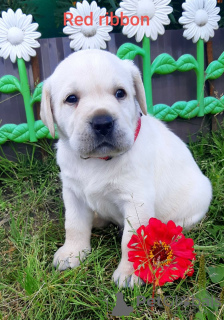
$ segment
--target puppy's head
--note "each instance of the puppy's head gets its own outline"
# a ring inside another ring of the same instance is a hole
[[[131,61],[123,61],[111,53],[99,50],[84,50],[72,54],[62,62],[58,66],[53,74],[44,82],[41,106],[41,118],[44,123],[49,129],[53,137],[54,135],[54,121],[57,125],[60,138],[65,139],[69,142],[71,148],[82,158],[114,156],[121,154],[127,151],[133,146],[135,131],[141,108],[142,113],[147,114],[145,98],[145,94],[139,71]]]

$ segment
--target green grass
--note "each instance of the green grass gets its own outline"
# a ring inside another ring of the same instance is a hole
[[[116,302],[116,293],[120,290],[111,282],[111,277],[118,264],[121,254],[119,232],[118,228],[112,225],[103,230],[93,230],[92,241],[92,252],[78,268],[61,272],[56,271],[52,266],[53,253],[64,243],[64,210],[61,195],[61,185],[58,175],[59,170],[56,164],[54,151],[44,141],[29,146],[29,152],[25,155],[21,155],[14,149],[16,162],[9,161],[4,157],[0,158],[0,298],[0,319],[39,319],[43,320],[106,319],[196,319],[196,313],[199,319],[224,319],[222,306],[214,307],[193,306],[192,298],[202,299],[207,297],[210,301],[214,298],[224,300],[224,231],[224,129],[220,128],[219,131],[205,137],[201,137],[197,143],[191,144],[191,149],[197,162],[203,171],[212,181],[214,195],[210,210],[205,219],[190,231],[186,233],[186,237],[192,237],[199,248],[193,277],[165,285],[157,292],[156,296],[170,296],[170,307],[156,306],[152,314],[147,303],[137,306],[137,296],[145,296],[147,301],[152,296],[152,286],[136,287],[132,290],[127,288],[122,290],[126,303],[134,307],[134,312],[128,317],[113,317],[107,314],[107,299],[109,312],[111,312]],[[189,307],[180,303],[184,297],[190,301]]]

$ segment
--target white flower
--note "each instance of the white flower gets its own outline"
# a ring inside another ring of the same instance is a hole
[[[182,35],[188,39],[192,39],[195,44],[200,38],[208,42],[209,38],[214,36],[214,30],[218,29],[218,21],[220,20],[220,16],[218,15],[220,8],[216,6],[216,0],[186,0],[186,2],[182,4],[183,9],[185,10],[182,15],[182,16],[179,20],[180,23],[184,25],[184,29],[186,29]]]
[[[165,33],[164,25],[168,25],[170,22],[168,16],[173,10],[171,6],[167,6],[171,0],[123,0],[120,4],[120,8],[116,10],[116,15],[120,17],[122,12],[124,16],[128,16],[130,21],[128,25],[123,27],[122,31],[129,39],[135,35],[136,41],[139,42],[143,39],[144,35],[151,38],[152,40],[156,40],[159,34],[161,35]],[[135,25],[138,21],[137,18],[133,19],[131,24],[131,17],[136,16],[139,18],[139,24]],[[142,19],[146,16],[149,18],[149,25],[146,18]]]
[[[113,27],[109,25],[110,21],[109,17],[106,18],[106,9],[98,7],[96,2],[94,1],[90,4],[85,0],[81,3],[77,2],[76,8],[70,8],[70,12],[73,16],[73,20],[72,18],[73,25],[71,25],[70,21],[67,21],[67,26],[63,30],[64,33],[69,35],[69,40],[71,38],[70,47],[76,51],[82,49],[106,49],[106,41],[112,40],[110,36],[109,37],[109,32],[112,31]],[[83,21],[77,19],[78,23],[75,23],[74,19],[79,16],[82,17]],[[92,19],[90,18],[90,14],[92,14]]]
[[[35,39],[39,38],[42,34],[34,31],[38,28],[38,23],[32,23],[32,15],[26,15],[22,13],[21,9],[17,9],[15,13],[11,8],[7,12],[3,11],[2,14],[2,18],[0,18],[0,57],[6,59],[10,56],[11,61],[15,62],[17,57],[22,58],[26,61],[30,61],[30,56],[35,56],[37,52],[33,49],[38,47],[41,45]]]

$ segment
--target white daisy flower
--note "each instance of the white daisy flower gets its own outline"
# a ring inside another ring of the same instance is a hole
[[[151,38],[153,40],[157,40],[158,34],[163,35],[165,31],[164,25],[168,25],[170,22],[168,15],[173,11],[172,7],[168,6],[171,0],[123,0],[120,4],[120,8],[115,11],[116,15],[120,17],[123,15],[128,17],[130,21],[128,25],[123,27],[122,31],[129,39],[135,35],[136,41],[139,42],[143,39],[144,35]],[[135,18],[136,22],[132,17],[136,16],[140,19]],[[147,17],[150,19],[148,24]],[[139,21],[139,22],[136,26],[135,24]]]
[[[222,18],[218,15],[220,8],[215,6],[217,4],[216,0],[186,0],[186,2],[182,4],[183,9],[185,10],[182,15],[182,16],[179,20],[180,23],[183,24],[184,29],[186,29],[182,35],[188,39],[192,39],[195,44],[199,39],[203,39],[207,42],[209,38],[214,36],[214,30],[218,29],[218,21]]]
[[[41,36],[41,33],[35,31],[38,27],[38,23],[32,23],[32,15],[26,15],[22,13],[21,9],[17,9],[15,13],[12,9],[8,9],[7,12],[3,11],[2,14],[2,18],[0,18],[0,57],[6,59],[10,56],[11,61],[15,62],[17,57],[22,58],[26,61],[30,61],[30,56],[36,56],[36,51],[32,48],[37,48],[41,45],[35,40]]]
[[[67,21],[67,26],[63,30],[64,33],[69,35],[69,40],[71,38],[70,47],[76,51],[82,49],[106,49],[106,41],[112,40],[110,36],[109,37],[109,32],[112,31],[113,27],[109,25],[110,21],[110,17],[106,17],[106,9],[98,7],[96,2],[94,1],[90,4],[85,0],[81,3],[77,2],[76,8],[71,7],[69,13],[73,14],[73,20],[72,18],[73,25],[71,25],[70,21]],[[78,24],[74,21],[76,17],[82,17],[82,24],[81,22],[81,18],[77,18]],[[92,20],[90,17],[92,14]]]

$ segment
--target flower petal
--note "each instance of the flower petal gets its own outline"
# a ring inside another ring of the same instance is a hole
[[[4,58],[5,59],[7,59],[10,53],[11,47],[12,46],[9,42],[5,42],[2,46],[0,50],[0,56]]]
[[[136,35],[136,41],[139,42],[143,39],[144,35],[144,28],[142,27],[140,27],[137,32]]]
[[[202,0],[187,0],[182,6],[185,11],[182,16],[179,21],[183,26],[185,30],[183,35],[188,39],[192,39],[196,43],[200,38],[208,41],[210,37],[214,37],[214,32],[218,27],[217,23],[220,19],[220,16],[217,14],[220,12],[220,8],[216,6],[216,0],[210,0],[206,1]],[[208,16],[208,20],[204,26],[198,26],[195,22],[195,15],[198,10],[202,10],[206,12]]]
[[[16,62],[16,50],[13,49],[15,48],[11,48],[10,56],[10,60],[14,63]]]
[[[184,236],[182,232],[182,227],[176,226],[174,222],[170,221],[166,224],[155,218],[151,218],[148,225],[139,227],[136,231],[136,234],[133,234],[128,244],[128,248],[132,249],[128,253],[128,260],[133,263],[136,276],[137,274],[146,282],[151,282],[156,281],[156,285],[163,285],[167,282],[172,282],[180,277],[183,278],[187,275],[192,275],[193,271],[192,262],[195,258],[194,247],[193,249],[194,244],[193,240]],[[163,254],[158,251],[158,248],[164,249]],[[163,260],[160,261],[161,256]]]

